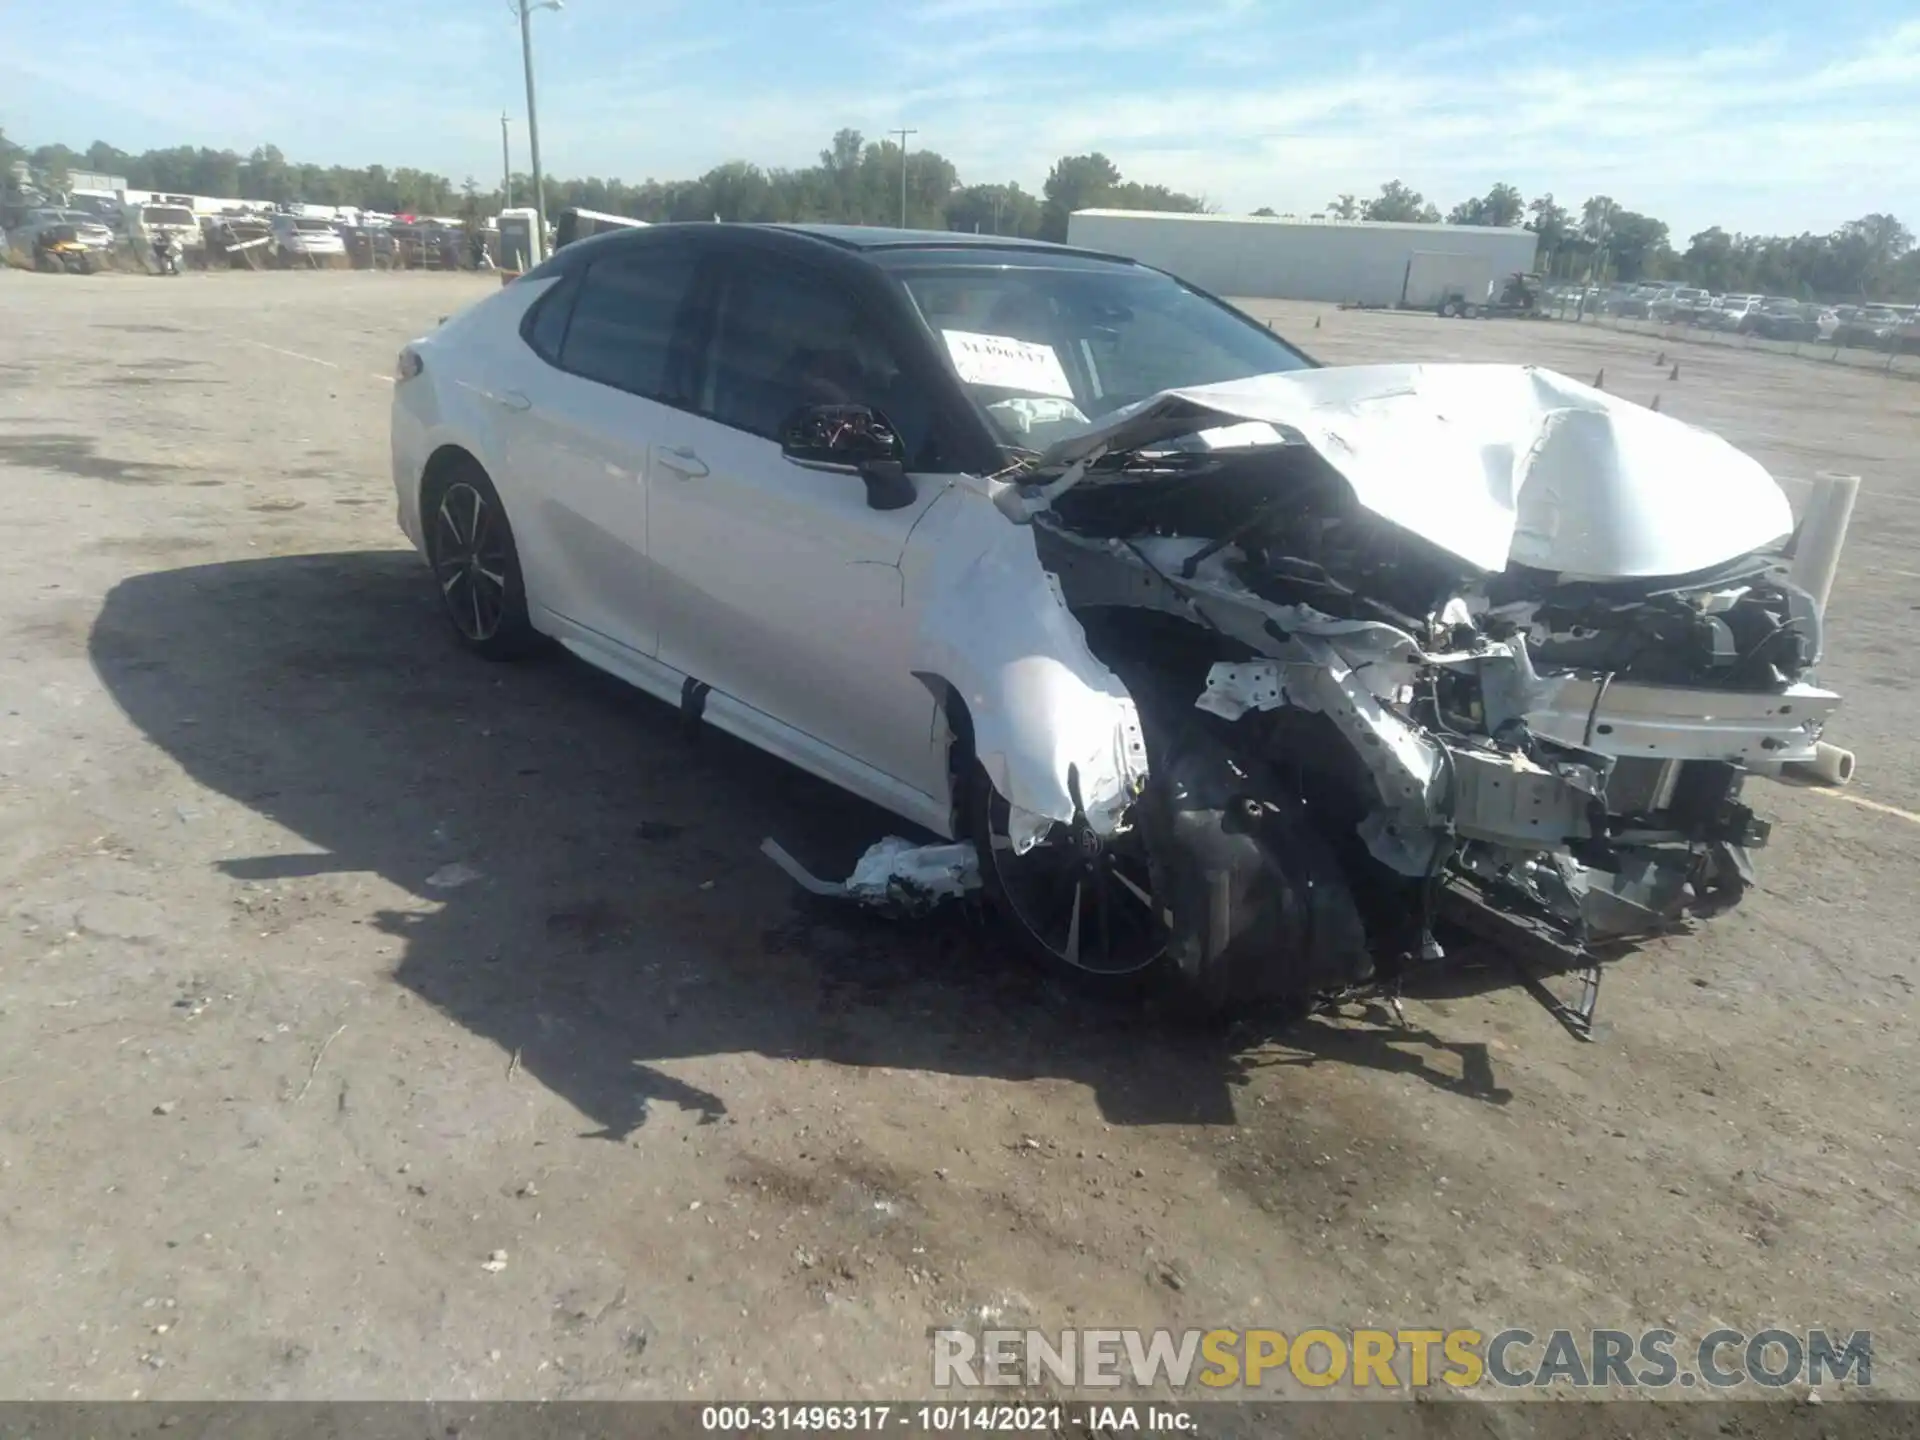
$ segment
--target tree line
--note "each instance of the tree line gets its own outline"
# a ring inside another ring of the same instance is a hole
[[[1675,279],[1711,289],[1831,300],[1920,298],[1920,253],[1908,228],[1890,214],[1868,214],[1828,234],[1744,235],[1712,226],[1676,249],[1666,223],[1600,195],[1568,208],[1550,193],[1530,199],[1503,182],[1445,212],[1399,180],[1391,180],[1369,199],[1340,193],[1319,213],[1327,218],[1523,227],[1539,236],[1539,269],[1551,279],[1593,282]],[[693,179],[631,183],[614,178],[547,179],[548,213],[573,205],[652,221],[820,221],[896,225],[903,221],[902,154],[899,144],[842,128],[811,166],[788,169],[730,160]],[[124,175],[131,188],[289,203],[347,205],[394,214],[491,215],[507,198],[501,187],[410,168],[323,166],[292,161],[270,144],[249,153],[180,146],[132,154],[98,140],[82,152],[57,143],[27,151],[0,134],[0,166],[22,158],[53,182],[80,170]],[[1094,207],[1196,213],[1213,209],[1202,196],[1125,178],[1103,153],[1060,157],[1037,195],[1014,183],[964,184],[951,160],[925,148],[905,154],[904,220],[909,226],[1063,240],[1072,211]],[[510,183],[515,203],[530,204],[531,181],[515,174]]]

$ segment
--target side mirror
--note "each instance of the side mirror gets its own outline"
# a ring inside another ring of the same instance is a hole
[[[863,405],[814,405],[795,411],[781,427],[781,452],[790,462],[807,467],[859,475],[865,484],[870,508],[881,510],[900,509],[913,503],[917,493],[904,468],[905,449],[895,430],[880,412]]]

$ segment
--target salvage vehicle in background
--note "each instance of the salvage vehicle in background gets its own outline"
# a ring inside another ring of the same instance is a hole
[[[1819,307],[1784,298],[1772,298],[1765,301],[1751,318],[1750,330],[1764,338],[1786,341],[1812,341],[1819,338]]]
[[[275,213],[270,217],[269,228],[273,241],[271,252],[274,263],[284,268],[293,265],[316,266],[346,263],[346,244],[330,220],[287,213]]]
[[[34,254],[36,240],[42,231],[55,230],[60,232],[62,244],[79,246],[88,252],[95,263],[102,263],[113,248],[115,238],[112,230],[97,218],[85,211],[51,207],[27,211],[22,221],[6,234],[7,244],[25,254]]]
[[[1812,683],[1822,616],[1768,548],[1794,528],[1786,497],[1760,465],[1713,435],[1539,368],[1495,365],[1324,367],[1234,309],[1158,271],[1107,255],[999,238],[845,227],[662,226],[583,239],[403,349],[394,378],[392,456],[400,523],[428,563],[448,621],[470,651],[507,660],[552,639],[596,666],[969,850],[988,898],[1026,949],[1067,970],[1106,980],[1158,973],[1209,1010],[1385,983],[1441,951],[1433,928],[1443,912],[1574,959],[1739,901],[1768,828],[1740,796],[1746,775],[1810,756],[1840,698]]]
[[[1753,294],[1728,294],[1715,301],[1710,312],[1709,325],[1712,329],[1736,333],[1749,325],[1749,317],[1756,315],[1765,297]]]
[[[31,253],[35,269],[47,273],[91,274],[102,268],[102,251],[81,241],[73,225],[62,224],[41,226],[34,234]]]
[[[127,208],[127,227],[130,238],[143,239],[150,245],[163,233],[172,245],[176,256],[184,258],[196,265],[204,265],[206,252],[204,235],[200,222],[191,209],[181,205],[148,204]]]
[[[1900,322],[1900,314],[1885,306],[1873,305],[1855,309],[1843,319],[1833,335],[1834,342],[1843,346],[1862,348],[1880,348]]]
[[[1690,324],[1697,313],[1711,302],[1711,294],[1703,288],[1679,287],[1666,292],[1652,303],[1649,310],[1652,318],[1671,324]]]
[[[202,223],[204,253],[209,267],[224,266],[231,268],[264,268],[272,261],[275,251],[274,233],[266,216],[230,211],[224,215],[203,217]]]

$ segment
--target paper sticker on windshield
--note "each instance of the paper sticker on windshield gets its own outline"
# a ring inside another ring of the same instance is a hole
[[[1053,347],[1009,337],[946,329],[943,335],[962,382],[1022,391],[1030,395],[1072,397],[1072,386]]]

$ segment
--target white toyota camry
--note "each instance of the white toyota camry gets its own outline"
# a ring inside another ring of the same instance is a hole
[[[1715,436],[1542,370],[1499,365],[1323,367],[1225,304],[1126,259],[1004,239],[849,228],[676,224],[585,239],[405,348],[398,361],[391,443],[401,525],[426,558],[459,638],[484,657],[506,660],[548,641],[951,842],[935,853],[895,843],[868,895],[977,882],[1027,946],[1079,972],[1118,977],[1158,968],[1208,1005],[1341,990],[1438,954],[1431,927],[1442,906],[1547,936],[1573,956],[1738,899],[1767,828],[1740,799],[1745,775],[1809,757],[1839,698],[1812,683],[1821,616],[1770,549],[1793,528],[1785,496],[1759,465]]]

